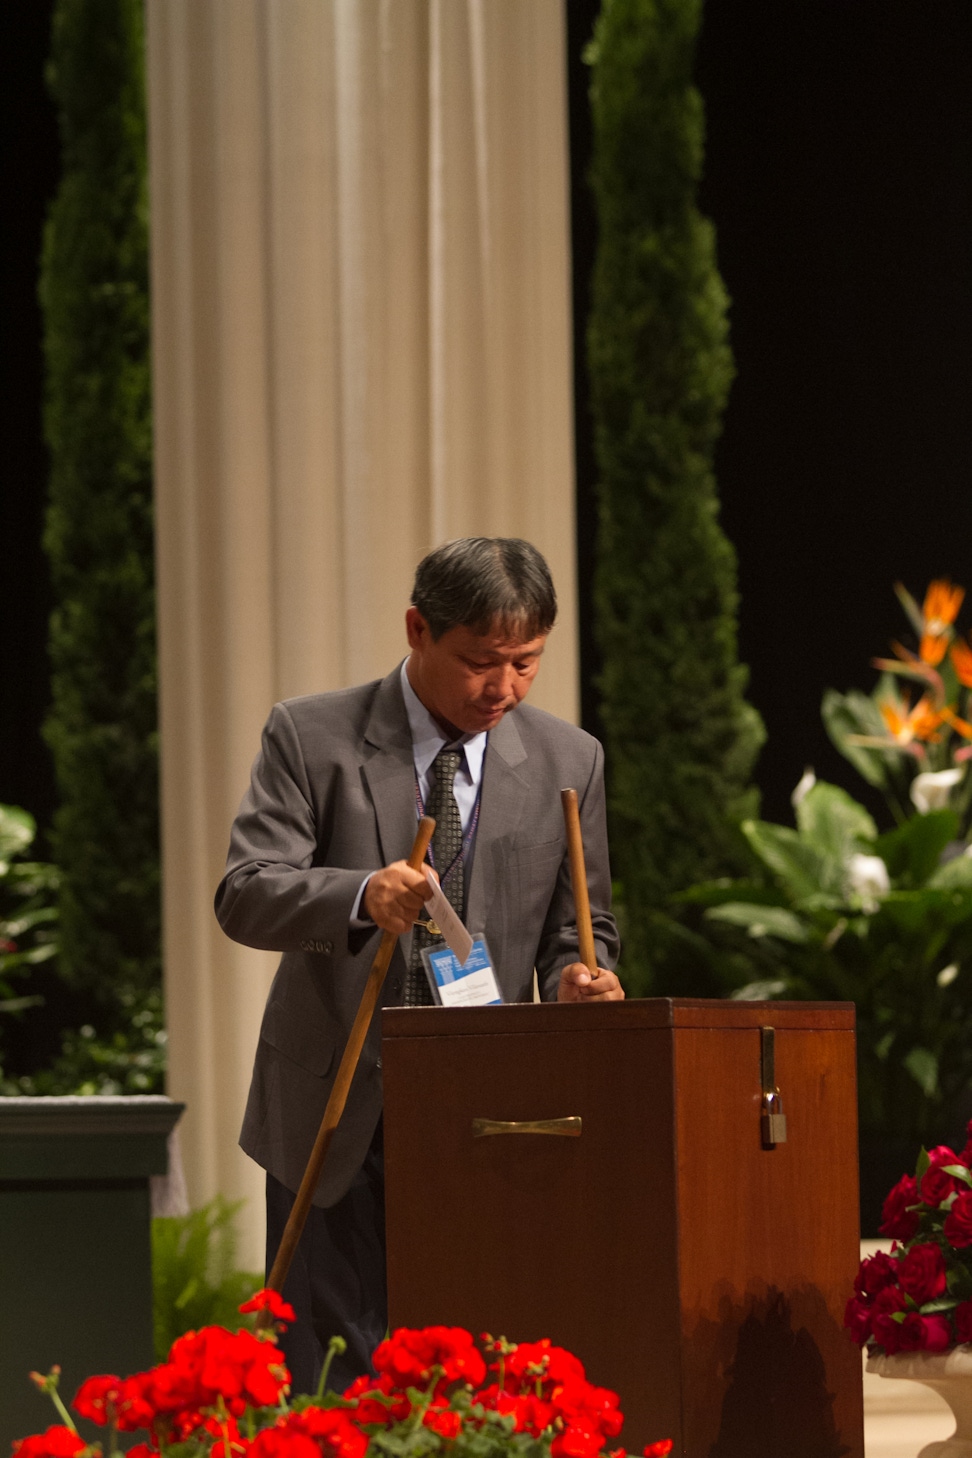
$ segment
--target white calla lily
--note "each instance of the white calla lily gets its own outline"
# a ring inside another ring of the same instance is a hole
[[[886,864],[881,857],[856,852],[847,862],[847,878],[848,888],[851,893],[860,897],[864,911],[869,914],[876,910],[879,903],[890,891],[890,880]]]
[[[910,796],[919,813],[924,814],[947,807],[951,791],[963,778],[965,771],[965,765],[935,772],[922,772],[915,776],[910,787]]]
[[[817,783],[815,774],[812,767],[807,767],[791,794],[791,803],[795,810]]]

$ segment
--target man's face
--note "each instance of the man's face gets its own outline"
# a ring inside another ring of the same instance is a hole
[[[536,674],[548,634],[524,641],[497,630],[481,635],[462,625],[449,630],[434,642],[427,622],[417,608],[411,606],[406,612],[406,626],[411,653],[407,669],[410,682],[420,700],[445,730],[456,729],[468,734],[490,730],[525,697]]]

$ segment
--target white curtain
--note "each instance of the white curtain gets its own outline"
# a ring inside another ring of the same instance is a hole
[[[571,719],[577,704],[564,33],[562,0],[147,0],[166,972],[171,1094],[189,1103],[181,1134],[193,1203],[219,1192],[246,1199],[243,1257],[258,1266],[262,1258],[262,1177],[235,1145],[261,1012],[275,959],[228,943],[211,915],[229,830],[270,704],[283,697],[339,687],[385,674],[404,653],[403,617],[415,562],[434,544],[462,534],[525,535],[548,555],[562,611],[532,701]]]

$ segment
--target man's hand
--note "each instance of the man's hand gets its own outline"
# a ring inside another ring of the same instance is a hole
[[[557,1001],[589,1002],[611,1000],[623,1000],[625,995],[617,976],[611,971],[599,968],[597,977],[593,979],[587,967],[582,963],[574,963],[564,968],[561,973]]]
[[[383,930],[400,935],[409,931],[419,915],[424,904],[433,893],[424,872],[412,870],[406,860],[400,860],[373,874],[367,882],[362,902],[365,913]]]

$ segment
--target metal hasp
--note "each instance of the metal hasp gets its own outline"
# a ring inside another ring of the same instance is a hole
[[[760,1029],[761,1051],[761,1135],[764,1148],[787,1142],[787,1120],[783,1111],[781,1094],[775,1079],[775,1028],[763,1025]]]
[[[506,1134],[534,1134],[567,1137],[580,1137],[582,1130],[582,1118],[575,1116],[561,1118],[521,1121],[501,1121],[475,1117],[472,1121],[473,1138]]]

